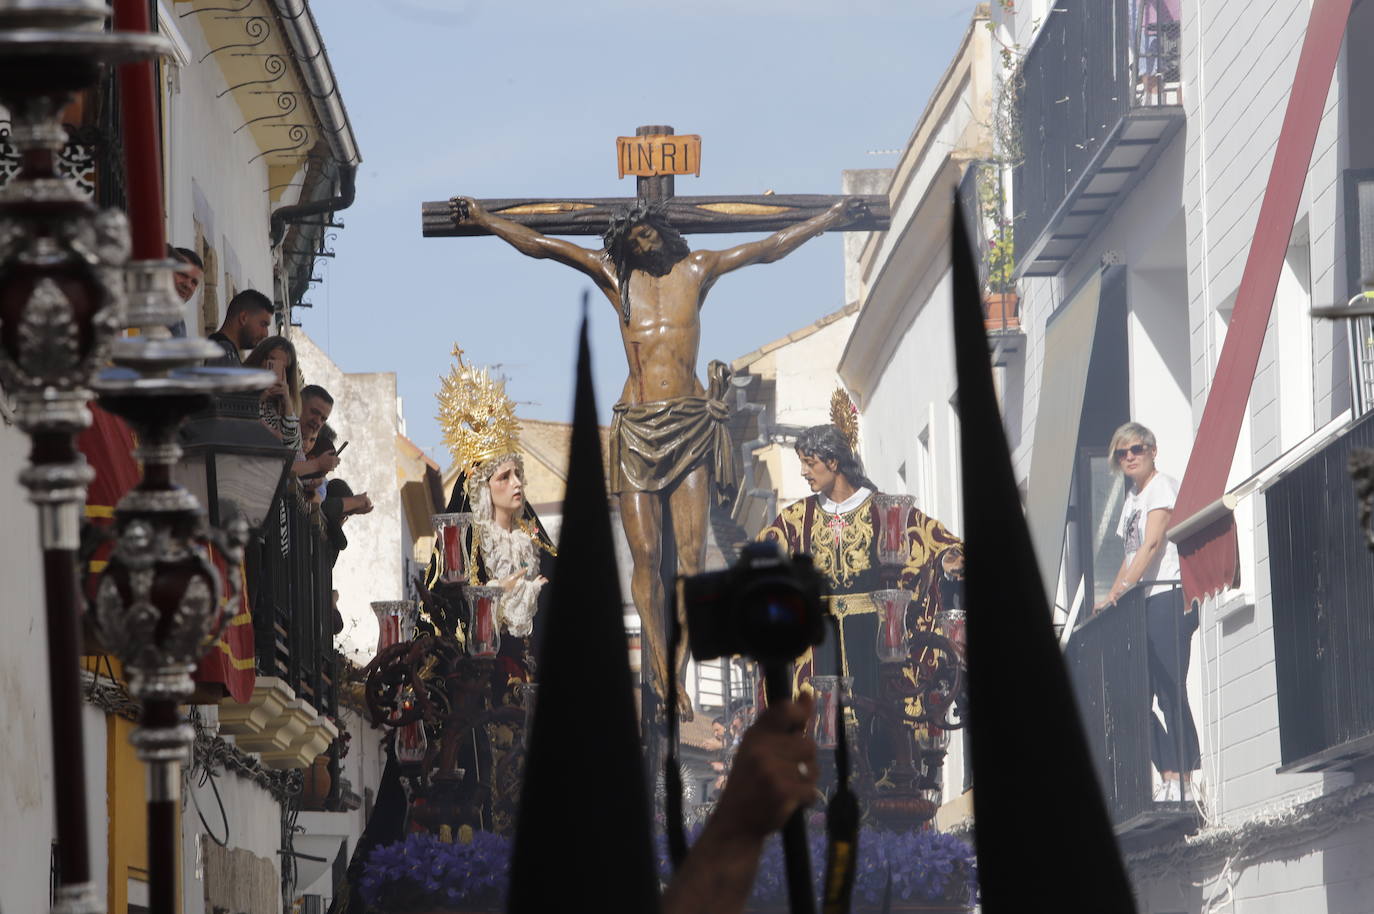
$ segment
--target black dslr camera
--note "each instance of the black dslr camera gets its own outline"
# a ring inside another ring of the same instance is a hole
[[[826,584],[806,554],[789,558],[772,542],[753,542],[744,547],[737,562],[726,570],[699,574],[681,579],[691,654],[699,661],[735,654],[748,656],[764,663],[788,663],[823,640]]]

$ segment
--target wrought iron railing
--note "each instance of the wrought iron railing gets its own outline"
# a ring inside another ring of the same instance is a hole
[[[122,139],[118,102],[117,68],[110,68],[97,85],[78,94],[80,103],[68,110],[80,113],[79,121],[63,124],[69,139],[57,156],[57,169],[60,175],[71,180],[98,205],[104,208],[126,209],[127,203],[124,185]],[[20,163],[17,151],[10,141],[11,123],[9,113],[0,108],[0,186],[4,186],[19,171]]]
[[[1151,754],[1152,701],[1145,594],[1148,588],[1140,585],[1124,594],[1117,603],[1088,618],[1071,636],[1066,655],[1081,718],[1111,820],[1119,833],[1160,828],[1190,814],[1187,805],[1177,801],[1164,804],[1155,801]],[[1054,747],[1045,747],[1051,755]]]
[[[1179,11],[1182,0],[1057,0],[1018,71],[1007,78],[1015,80],[1020,100],[1019,137],[1021,160],[1014,170],[1013,187],[1016,222],[1017,259],[1036,242],[1063,201],[1088,170],[1115,127],[1131,109],[1181,104]]]
[[[248,550],[247,570],[250,584],[258,675],[279,677],[321,714],[337,715],[337,684],[342,662],[333,647],[332,556],[325,532],[324,519],[317,505],[307,502],[299,486],[292,481],[275,515],[265,522],[257,548]]]
[[[1366,415],[1342,437],[1314,453],[1266,491],[1267,522],[1281,762],[1295,771],[1343,767],[1374,754],[1374,666],[1367,661],[1374,653],[1374,563],[1361,528],[1360,506],[1350,472],[1352,452],[1374,446],[1374,415]]]

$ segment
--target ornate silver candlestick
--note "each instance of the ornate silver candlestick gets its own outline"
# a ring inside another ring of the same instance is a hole
[[[0,378],[15,398],[17,423],[32,438],[31,464],[19,474],[38,510],[43,563],[55,785],[57,881],[54,910],[71,914],[93,914],[105,908],[91,881],[79,679],[80,609],[77,556],[82,509],[91,471],[75,446],[75,435],[90,423],[88,382],[105,358],[124,306],[122,269],[130,251],[126,222],[119,212],[97,212],[72,183],[57,174],[57,156],[67,139],[59,115],[72,93],[96,82],[102,65],[164,53],[170,45],[157,35],[108,33],[102,29],[110,11],[102,0],[0,0],[0,103],[12,114],[11,138],[22,162],[21,170],[0,193]]]
[[[212,407],[214,394],[261,390],[275,380],[269,371],[199,367],[204,360],[218,355],[219,347],[205,339],[170,339],[166,327],[181,314],[173,286],[175,261],[140,261],[129,264],[129,321],[139,321],[139,336],[117,340],[112,348],[115,367],[104,370],[95,382],[103,408],[127,420],[140,442],[134,453],[144,467],[141,482],[118,502],[115,512],[116,546],[97,590],[96,617],[103,639],[125,666],[131,695],[143,704],[142,719],[130,738],[149,770],[149,910],[155,914],[176,914],[180,892],[176,863],[180,856],[179,809],[182,765],[188,761],[194,733],[177,708],[195,689],[190,675],[222,623],[222,606],[236,604],[241,583],[238,570],[249,527],[242,515],[225,519],[226,533],[206,529],[204,510],[193,495],[173,482],[171,471],[183,454],[176,436],[185,417]],[[212,545],[221,549],[231,574],[227,595],[207,552]]]

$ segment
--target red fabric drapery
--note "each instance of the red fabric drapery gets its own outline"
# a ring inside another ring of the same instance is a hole
[[[1257,364],[1328,93],[1353,0],[1314,0],[1275,154],[1230,323],[1173,513],[1175,524],[1182,523],[1221,498],[1230,471]],[[1178,543],[1184,590],[1189,602],[1214,594],[1235,582],[1238,566],[1235,521],[1229,514]]]
[[[113,525],[114,507],[122,497],[138,483],[142,473],[131,452],[135,446],[134,436],[124,420],[90,403],[93,423],[78,436],[77,446],[96,473],[88,492],[86,514],[91,523],[107,527]],[[255,684],[255,646],[251,615],[245,588],[236,604],[224,606],[225,624],[220,637],[203,658],[194,676],[197,682],[222,685],[235,700],[243,702],[250,698]],[[105,568],[112,545],[107,542],[93,556],[86,571],[86,593],[93,599],[100,572]],[[221,599],[227,600],[228,567],[216,550],[211,549],[211,558],[227,588]]]
[[[88,489],[85,512],[88,520],[95,525],[108,528],[113,525],[114,507],[122,496],[136,485],[140,477],[140,470],[131,453],[135,445],[133,434],[123,420],[91,403],[89,407],[92,415],[92,424],[77,436],[77,446],[96,475]],[[107,542],[97,550],[86,569],[86,592],[92,599],[99,573],[104,570],[112,545]]]
[[[192,678],[197,682],[208,684],[221,684],[235,701],[243,703],[250,699],[255,685],[255,645],[251,611],[248,602],[246,587],[241,588],[237,601],[228,603],[229,570],[225,560],[218,550],[211,548],[210,557],[218,572],[224,587],[221,598],[224,603],[224,623],[220,635],[202,659]]]

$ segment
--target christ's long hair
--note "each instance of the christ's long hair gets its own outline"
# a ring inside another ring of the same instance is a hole
[[[630,311],[629,279],[632,270],[637,268],[656,276],[665,275],[691,251],[683,235],[670,225],[665,205],[640,199],[631,207],[619,207],[613,215],[603,236],[604,248],[616,269],[623,320],[628,323]],[[659,251],[642,254],[632,252],[628,243],[630,230],[641,223],[656,229],[664,245]]]
[[[836,461],[836,472],[843,475],[853,487],[866,487],[876,494],[878,487],[864,475],[863,465],[838,428],[833,423],[809,427],[799,434],[794,448],[800,456],[815,458],[825,462]]]

